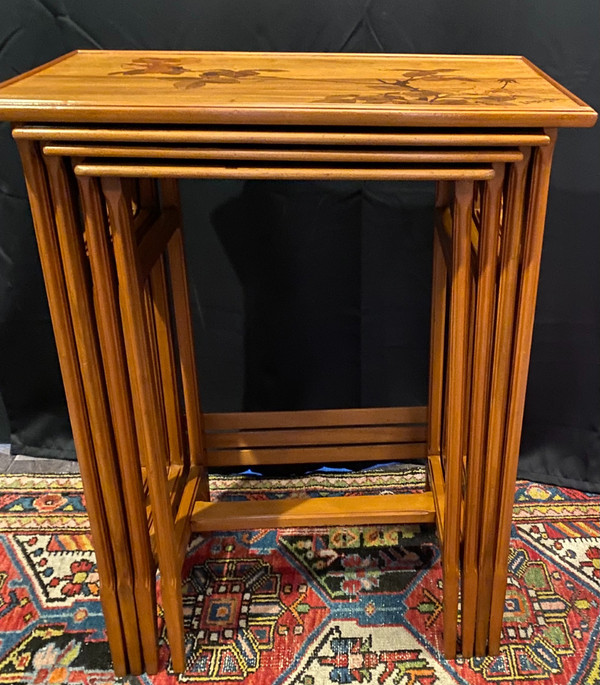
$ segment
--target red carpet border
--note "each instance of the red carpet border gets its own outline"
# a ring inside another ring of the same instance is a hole
[[[184,568],[184,612],[187,640],[188,668],[178,679],[169,669],[167,647],[161,646],[163,668],[158,675],[116,679],[112,673],[98,595],[99,587],[80,478],[73,476],[1,475],[0,480],[0,684],[60,683],[95,685],[123,682],[134,684],[216,683],[244,685],[316,685],[365,683],[383,685],[522,683],[592,685],[600,682],[600,496],[529,482],[517,483],[502,649],[498,657],[447,662],[440,654],[442,625],[440,556],[433,527],[417,525],[305,528],[232,532],[193,537]],[[425,475],[421,467],[400,468],[394,471],[369,470],[357,473],[318,473],[296,479],[217,476],[211,478],[211,493],[220,500],[412,492],[423,488]]]

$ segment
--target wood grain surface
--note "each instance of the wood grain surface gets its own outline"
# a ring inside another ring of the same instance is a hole
[[[540,128],[438,128],[359,127],[345,129],[341,127],[273,127],[272,131],[265,127],[185,126],[170,126],[166,123],[157,127],[94,125],[86,126],[62,124],[46,126],[30,124],[14,124],[11,135],[16,139],[79,143],[148,143],[157,145],[174,144],[247,145],[334,146],[338,149],[348,146],[377,146],[396,147],[400,146],[447,147],[465,146],[470,147],[542,146],[551,144],[550,137]]]
[[[433,523],[435,519],[435,507],[432,492],[392,495],[364,495],[348,497],[292,498],[281,500],[241,501],[229,502],[196,502],[191,521],[191,531],[238,530],[260,528],[305,526],[394,524],[405,523]]]
[[[597,113],[521,56],[485,56],[221,52],[101,51],[82,50],[8,82],[0,90],[0,118],[11,120],[153,123],[231,123],[348,125],[507,126],[593,126]]]
[[[156,668],[156,642],[153,548],[160,566],[164,612],[175,672],[185,669],[180,567],[190,531],[275,526],[436,521],[443,548],[444,653],[448,659],[456,656],[460,580],[462,572],[462,656],[498,653],[506,579],[508,542],[551,158],[557,126],[593,126],[598,114],[522,56],[500,56],[120,51],[75,51],[0,85],[0,119],[21,122],[12,128],[23,158],[78,451],[86,487],[102,579],[102,599],[117,674]],[[176,178],[437,180],[430,407],[203,415],[197,388]],[[210,503],[205,466],[362,460],[367,446],[373,458],[428,458],[431,491],[410,495],[224,503]],[[82,191],[88,244],[80,232],[71,163]],[[127,421],[129,429],[113,437],[112,421]],[[118,476],[135,483],[136,489],[123,494]],[[92,302],[105,331],[94,331]],[[101,359],[116,365],[103,377]],[[107,243],[106,208],[113,245]],[[150,509],[142,495],[148,488]]]
[[[442,165],[435,167],[431,165],[418,165],[410,167],[398,165],[358,168],[354,165],[340,166],[309,166],[303,165],[289,166],[259,165],[255,164],[223,166],[219,164],[209,165],[181,164],[166,164],[107,163],[102,160],[92,160],[76,164],[74,172],[80,176],[133,178],[197,178],[224,179],[229,178],[267,180],[392,180],[426,181],[435,180],[486,180],[495,177],[492,167]]]

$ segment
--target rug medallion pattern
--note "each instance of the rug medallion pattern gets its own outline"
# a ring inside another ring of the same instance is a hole
[[[429,525],[300,528],[196,535],[190,544],[183,575],[188,668],[178,679],[169,669],[167,645],[161,644],[162,669],[157,675],[114,679],[99,600],[99,586],[80,478],[73,476],[0,475],[0,683],[63,683],[96,685],[120,682],[171,685],[178,683],[217,683],[245,685],[313,685],[366,683],[382,685],[414,685],[529,682],[586,685],[600,684],[600,496],[522,481],[517,485],[502,646],[500,656],[448,662],[440,654],[442,630],[440,558],[434,531]],[[418,467],[383,473],[377,471],[337,474],[313,474],[300,479],[213,476],[210,487],[214,497],[228,500],[366,493],[409,492],[423,487],[424,471]]]

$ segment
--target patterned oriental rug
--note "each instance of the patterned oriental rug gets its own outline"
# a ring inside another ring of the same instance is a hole
[[[163,668],[158,675],[115,679],[106,642],[92,542],[89,535],[80,478],[74,476],[1,475],[0,480],[0,683],[61,683],[95,685],[120,682],[171,685],[178,683],[218,683],[244,685],[312,685],[364,683],[383,685],[408,685],[509,683],[600,684],[600,496],[527,482],[518,482],[515,500],[513,535],[502,650],[498,657],[447,662],[440,654],[442,624],[439,552],[432,527],[415,525],[259,530],[198,536],[192,540],[184,570],[184,608],[188,639],[189,669],[179,679],[169,670],[167,647],[161,646]],[[419,466],[384,472],[371,469],[356,473],[315,473],[301,479],[222,476],[211,478],[214,498],[249,499],[365,493],[398,493],[423,488],[424,472]]]

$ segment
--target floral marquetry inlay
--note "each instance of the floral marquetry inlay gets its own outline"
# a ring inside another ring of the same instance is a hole
[[[316,85],[323,87],[329,82],[332,91],[351,84],[356,91],[367,89],[360,92],[325,95],[312,101],[316,103],[343,104],[442,104],[447,106],[496,104],[509,105],[530,104],[556,101],[560,93],[554,93],[543,96],[528,96],[521,93],[522,89],[518,79],[508,77],[491,79],[473,78],[460,74],[457,69],[448,68],[416,69],[404,71],[391,80],[381,78],[373,80],[352,78],[343,80],[336,78],[313,79]],[[177,76],[173,81],[174,88],[183,89],[201,88],[210,85],[228,85],[251,81],[256,84],[263,83],[275,88],[290,87],[296,83],[295,73],[285,69],[223,69],[207,70],[196,73],[174,58],[138,58],[124,65],[122,71],[114,72],[110,75],[136,76],[154,74]]]
[[[209,124],[359,125],[370,126],[562,126],[593,125],[595,112],[522,57],[486,56],[201,52],[83,51],[73,53],[23,77],[18,77],[0,87],[0,118],[29,121],[33,110],[36,121],[54,121]]]

